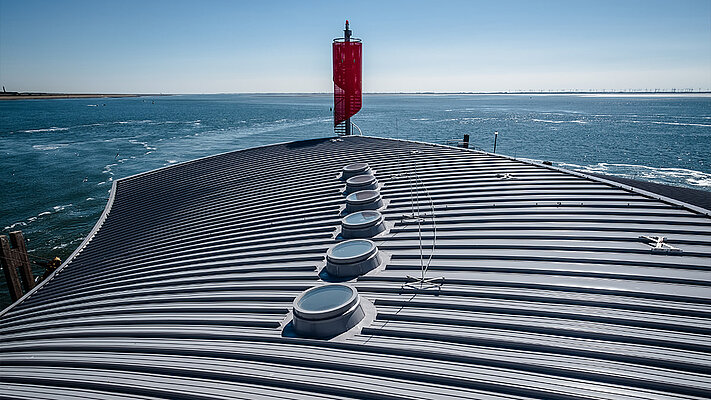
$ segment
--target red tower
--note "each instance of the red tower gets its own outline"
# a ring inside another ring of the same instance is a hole
[[[348,20],[346,22],[343,38],[337,38],[333,40],[333,69],[334,91],[334,129],[337,134],[351,135],[351,123],[350,118],[361,109],[362,101],[362,44],[360,39],[352,38]]]

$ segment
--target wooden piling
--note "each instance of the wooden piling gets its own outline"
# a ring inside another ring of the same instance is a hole
[[[5,235],[0,235],[0,260],[7,284],[10,297],[13,302],[20,298],[23,294],[20,279],[17,272],[8,239]]]
[[[32,289],[35,285],[34,277],[32,272],[30,263],[24,238],[20,231],[9,232],[9,239],[4,235],[0,235],[0,264],[3,270],[11,297],[13,302],[22,297],[23,293]]]
[[[21,231],[9,232],[10,244],[14,249],[18,267],[20,271],[20,276],[22,280],[23,288],[26,292],[34,288],[35,284],[34,276],[33,275],[25,241],[24,237]]]
[[[463,143],[463,148],[468,148],[469,146],[469,141],[470,137],[469,134],[464,134]]]

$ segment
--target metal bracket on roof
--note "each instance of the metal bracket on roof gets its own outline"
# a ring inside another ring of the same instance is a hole
[[[666,238],[659,236],[645,236],[643,235],[638,238],[645,240],[647,245],[651,246],[651,252],[660,252],[667,253],[672,252],[677,253],[681,253],[683,250],[673,246],[665,242]]]
[[[402,214],[400,221],[403,224],[409,224],[420,223],[420,224],[424,222],[428,219],[432,219],[434,214],[423,213],[415,214]]]
[[[509,180],[516,179],[512,174],[508,173],[503,173],[505,174],[496,174],[496,177],[501,179],[502,180]]]
[[[441,290],[441,286],[444,284],[445,278],[443,277],[427,278],[415,277],[407,275],[408,282],[400,286],[403,290],[407,288],[417,290],[423,290],[434,289]]]

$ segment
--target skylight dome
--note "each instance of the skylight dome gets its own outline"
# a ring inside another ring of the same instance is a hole
[[[343,284],[329,284],[313,287],[305,291],[294,300],[293,307],[293,326],[296,333],[302,336],[317,338],[329,338],[345,332],[359,323],[364,318],[365,313],[361,305],[360,297],[355,287]]]
[[[377,190],[362,190],[349,194],[346,198],[346,212],[351,213],[363,210],[375,210],[383,206],[382,198]]]
[[[345,238],[367,238],[372,237],[385,230],[384,219],[380,212],[372,210],[365,210],[349,214],[342,219],[342,236]]]
[[[347,165],[342,168],[342,172],[341,179],[346,180],[354,176],[364,174],[372,174],[370,167],[369,167],[368,163],[355,162],[357,163],[352,163]]]
[[[347,179],[346,184],[346,193],[352,193],[357,191],[366,190],[373,190],[377,188],[377,180],[374,175],[364,174],[360,174]]]
[[[325,269],[328,274],[337,277],[355,277],[366,273],[378,267],[381,261],[377,247],[372,241],[365,239],[353,239],[338,243],[329,249],[326,256],[327,261]]]

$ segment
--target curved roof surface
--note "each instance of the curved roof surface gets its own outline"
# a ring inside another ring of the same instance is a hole
[[[274,145],[223,154],[157,170],[117,181],[106,211],[90,236],[55,275],[3,312],[0,322],[0,398],[36,399],[113,398],[151,399],[296,398],[476,398],[615,399],[711,397],[711,221],[708,211],[555,168],[465,149],[388,139],[349,137]],[[340,169],[351,162],[368,162],[381,185],[387,231],[373,239],[387,259],[385,267],[351,282],[378,309],[374,320],[350,336],[329,340],[305,339],[281,334],[295,296],[319,283],[327,249],[337,242],[344,200]],[[422,265],[429,265],[427,276],[439,285],[421,287],[407,276],[420,277]],[[667,250],[657,251],[642,236],[664,236]]]

